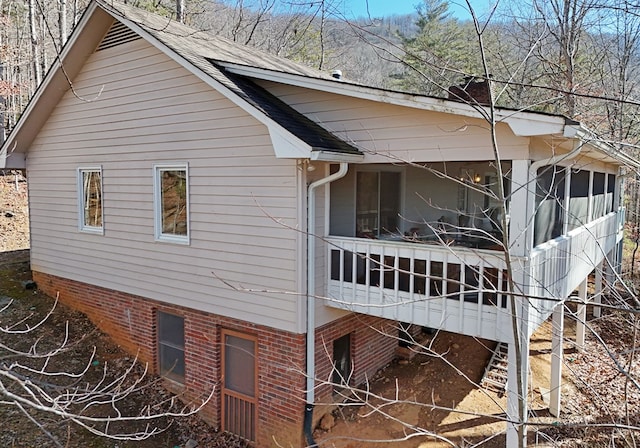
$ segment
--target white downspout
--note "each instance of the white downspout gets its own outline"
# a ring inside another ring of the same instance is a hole
[[[308,186],[307,227],[307,323],[306,346],[306,400],[305,423],[305,431],[309,445],[315,445],[312,439],[311,430],[311,424],[313,409],[315,398],[315,355],[315,236],[314,232],[315,224],[315,190],[319,187],[325,185],[343,177],[347,174],[348,168],[348,162],[340,162],[339,170],[335,173],[313,182]]]

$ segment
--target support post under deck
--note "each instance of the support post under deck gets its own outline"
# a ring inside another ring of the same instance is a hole
[[[597,318],[601,316],[601,308],[596,305],[601,303],[603,291],[604,291],[603,284],[604,279],[603,274],[603,269],[605,269],[605,261],[603,260],[596,266],[595,273],[595,280],[594,299],[593,316]]]
[[[508,371],[507,394],[507,416],[509,420],[507,424],[506,443],[506,448],[511,448],[526,447],[526,430],[521,435],[518,431],[525,425],[528,411],[528,360],[529,348],[528,337],[525,335],[526,342],[520,346],[522,363],[521,362],[522,370],[518,372],[516,358],[515,343],[508,343]],[[517,374],[521,375],[522,384],[524,389],[521,394],[518,390]],[[522,414],[518,411],[522,408],[523,422],[520,416]]]
[[[561,404],[562,369],[563,355],[563,344],[564,322],[564,303],[555,307],[552,317],[552,342],[551,365],[550,390],[550,394],[549,413],[557,417],[560,414]]]
[[[587,298],[587,278],[585,278],[580,284],[578,288],[578,295],[580,299],[583,303],[577,306],[576,321],[576,338],[575,342],[577,347],[580,349],[584,349],[585,339],[585,334],[586,314],[587,308],[586,304]]]

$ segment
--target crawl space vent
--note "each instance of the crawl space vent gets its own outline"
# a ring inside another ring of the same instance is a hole
[[[95,51],[98,51],[110,48],[140,39],[141,37],[129,28],[119,21],[115,21]]]

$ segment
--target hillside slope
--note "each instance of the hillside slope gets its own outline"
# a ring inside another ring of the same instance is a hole
[[[11,173],[6,175],[0,175],[0,252],[11,251],[29,248],[28,197],[26,179],[20,174]]]

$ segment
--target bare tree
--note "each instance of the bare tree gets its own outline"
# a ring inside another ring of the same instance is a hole
[[[67,28],[67,5],[66,0],[59,0],[59,14],[58,12],[59,20],[59,47],[62,48],[66,42],[68,33]]]
[[[36,86],[40,84],[42,80],[42,72],[40,55],[41,51],[39,45],[39,39],[37,27],[36,25],[39,15],[36,8],[36,0],[29,0],[29,24],[31,44],[31,49],[34,79],[34,85]]]
[[[178,397],[168,397],[164,401],[150,402],[148,391],[160,387],[158,378],[152,379],[146,368],[133,359],[122,369],[110,369],[108,363],[102,363],[97,359],[95,346],[87,359],[77,359],[78,370],[74,371],[61,369],[69,363],[61,363],[62,359],[77,356],[89,335],[72,336],[78,332],[70,327],[68,322],[61,326],[62,332],[53,338],[44,328],[55,317],[57,300],[48,311],[40,314],[36,311],[23,310],[14,302],[5,297],[0,306],[0,314],[3,323],[0,327],[0,405],[16,408],[48,437],[56,447],[65,446],[59,438],[43,424],[43,416],[60,421],[68,421],[96,435],[115,440],[144,440],[165,431],[171,423],[171,419],[196,414],[212,396],[195,402],[180,403]],[[145,404],[136,405],[136,399],[141,402]]]
[[[176,20],[179,22],[184,23],[185,21],[185,0],[176,0]]]

